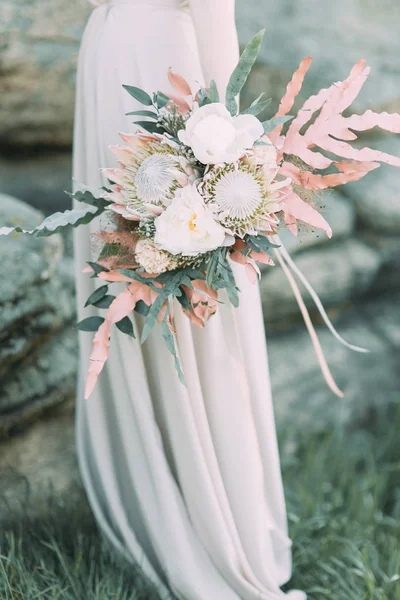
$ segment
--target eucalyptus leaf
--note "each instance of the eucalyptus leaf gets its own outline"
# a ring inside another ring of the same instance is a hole
[[[108,290],[108,285],[103,285],[98,288],[90,295],[85,304],[85,307],[94,304],[100,300],[107,294]]]
[[[156,323],[159,314],[164,303],[167,299],[170,292],[169,291],[170,286],[167,284],[162,290],[154,302],[150,307],[142,332],[141,341],[142,345],[145,342]]]
[[[160,109],[170,102],[170,98],[165,94],[159,91],[158,90],[156,97],[157,107]]]
[[[45,219],[42,223],[32,230],[24,230],[20,227],[0,227],[0,235],[8,235],[12,233],[21,233],[38,237],[47,237],[59,232],[64,228],[69,226],[76,227],[90,222],[104,211],[92,206],[85,207],[87,208],[67,210],[63,212],[56,212]]]
[[[269,106],[272,100],[272,98],[264,98],[262,97],[266,94],[262,93],[247,109],[243,110],[241,114],[249,114],[255,116],[259,115],[262,112]]]
[[[74,193],[65,192],[70,198],[82,203],[85,203],[92,206],[99,208],[106,208],[111,202],[111,201],[102,197],[97,198],[88,190],[83,191],[79,190]]]
[[[134,332],[133,325],[131,319],[127,316],[124,317],[124,318],[119,321],[115,323],[116,327],[123,333],[135,339],[136,339]]]
[[[112,303],[114,301],[115,297],[114,295],[105,295],[98,301],[92,304],[96,307],[103,309],[108,309]]]
[[[209,93],[208,95],[211,103],[218,103],[220,100],[219,94],[216,83],[213,79],[210,84],[210,88]]]
[[[126,85],[121,86],[134,98],[139,102],[144,105],[146,106],[150,106],[153,104],[150,95],[142,89],[132,86]]]
[[[202,88],[201,88],[198,93],[198,103],[199,107],[201,107],[211,103],[211,102],[210,98],[206,89]]]
[[[134,115],[148,117],[156,120],[158,117],[157,113],[151,111],[145,110],[136,110],[138,111],[134,111],[127,113],[126,112],[126,116],[130,116]]]
[[[177,353],[175,340],[173,334],[169,328],[166,318],[165,317],[161,323],[161,329],[162,337],[167,348],[174,358],[175,367],[178,375],[179,379],[183,385],[187,386],[185,379],[181,366]]]
[[[162,133],[163,129],[159,127],[157,123],[150,121],[139,121],[134,124],[141,127],[150,133]]]
[[[227,108],[232,116],[236,115],[238,110],[237,101],[236,99],[244,85],[257,58],[265,31],[265,29],[263,29],[254,36],[244,50],[229,80],[226,90],[226,95],[225,99]]]
[[[97,331],[100,326],[101,326],[105,319],[102,317],[96,316],[92,316],[86,318],[79,322],[76,326],[80,331],[91,332]]]
[[[143,300],[140,300],[136,303],[134,311],[136,312],[142,316],[146,317],[148,314],[150,306],[149,308],[148,304],[147,306]]]
[[[281,125],[290,120],[293,119],[293,116],[287,115],[283,116],[281,116],[275,117],[269,120],[262,123],[264,128],[264,133],[267,134],[273,131],[277,126]]]
[[[208,264],[206,272],[206,284],[208,288],[212,287],[213,281],[217,270],[219,259],[218,253],[216,251],[211,258]]]
[[[91,277],[95,277],[100,273],[104,271],[108,273],[109,269],[97,263],[93,262],[87,261],[87,263],[92,269],[94,273],[95,274]]]
[[[179,302],[184,309],[189,312],[191,308],[189,299],[185,291],[181,288],[182,294],[177,298]]]

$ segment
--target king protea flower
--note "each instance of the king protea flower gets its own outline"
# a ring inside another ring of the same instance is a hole
[[[205,175],[203,184],[201,189],[206,201],[216,204],[219,222],[228,230],[230,234],[242,238],[247,234],[254,235],[261,231],[270,231],[279,222],[276,213],[282,210],[278,190],[284,185],[288,185],[288,181],[276,183],[272,180],[274,172],[270,177],[266,177],[265,171],[260,167],[239,162],[235,164],[215,167]]]
[[[129,135],[121,134],[122,139],[127,142],[128,146],[119,145],[110,147],[122,167],[115,169],[104,169],[103,172],[107,178],[115,184],[111,193],[106,192],[105,197],[111,199],[113,203],[109,208],[130,220],[140,220],[141,216],[158,215],[168,206],[176,189],[186,185],[189,181],[188,175],[185,171],[187,164],[187,160],[179,155],[170,145],[163,145],[158,137],[139,135]]]

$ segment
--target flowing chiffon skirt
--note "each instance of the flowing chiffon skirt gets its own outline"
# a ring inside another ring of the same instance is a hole
[[[234,267],[241,293],[239,309],[234,309],[226,301],[203,330],[193,327],[180,310],[176,310],[177,345],[188,387],[179,382],[172,360],[156,328],[143,346],[118,331],[112,334],[110,356],[90,400],[83,401],[83,387],[93,335],[81,333],[81,373],[77,404],[77,441],[81,473],[95,517],[107,538],[127,559],[139,563],[150,578],[159,585],[161,595],[168,597],[169,591],[186,600],[304,599],[303,592],[282,593],[279,589],[291,576],[291,545],[288,535],[272,404],[264,328],[258,287],[249,283],[238,265]],[[166,74],[169,66],[192,82],[204,82],[195,30],[189,10],[176,7],[174,0],[156,0],[152,2],[115,2],[97,7],[93,12],[84,35],[79,59],[74,156],[74,179],[96,191],[104,184],[99,168],[115,166],[108,146],[119,142],[118,131],[132,131],[131,118],[123,115],[139,107],[121,86],[128,83],[150,91],[170,89]],[[96,282],[82,271],[91,252],[89,226],[75,231],[76,268],[79,317],[95,314],[96,309],[82,309]],[[141,318],[133,317],[137,335],[142,327]]]

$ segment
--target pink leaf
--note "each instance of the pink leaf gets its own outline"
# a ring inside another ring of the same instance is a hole
[[[191,95],[191,89],[187,81],[180,75],[175,73],[170,69],[168,71],[168,78],[173,88],[177,91],[179,95],[183,96],[187,96]]]
[[[313,58],[310,56],[301,61],[299,68],[295,72],[291,80],[287,86],[285,95],[281,99],[278,111],[274,117],[287,115],[293,106],[295,98],[301,90],[304,78],[310,67]],[[275,143],[282,130],[283,124],[274,129],[268,136],[274,144]]]
[[[293,232],[295,223],[292,222],[292,218],[302,221],[316,228],[324,230],[328,237],[332,237],[332,231],[329,225],[322,215],[299,197],[295,192],[292,191],[288,193],[285,199],[284,206],[284,213],[289,215],[287,225],[289,229]]]
[[[167,92],[167,97],[171,99],[170,100],[176,104],[179,110],[183,115],[187,114],[190,110],[190,107],[188,103],[184,98],[168,93]]]
[[[379,114],[369,110],[361,115],[343,116],[342,112],[349,107],[358,94],[369,74],[369,67],[365,66],[364,58],[354,66],[349,76],[345,81],[336,83],[307,100],[290,126],[285,137],[281,138],[279,158],[285,153],[297,156],[314,169],[324,169],[329,167],[332,163],[342,165],[340,161],[338,163],[321,152],[324,151],[352,161],[365,163],[360,172],[351,167],[353,180],[359,179],[374,167],[370,163],[383,162],[395,166],[400,166],[400,159],[386,153],[366,147],[361,149],[354,148],[348,142],[358,139],[354,131],[364,131],[376,127],[395,133],[400,133],[400,115],[383,113]],[[350,175],[350,170],[343,166],[338,169],[343,173]],[[344,177],[340,176],[335,179],[340,182]],[[318,111],[318,115],[313,122],[314,114]],[[303,134],[299,132],[305,128],[309,124]],[[321,150],[315,151],[315,146]]]
[[[284,162],[280,170],[280,174],[290,177],[294,183],[302,186],[307,189],[314,190],[320,190],[330,188],[350,182],[359,180],[370,171],[379,167],[379,163],[369,162],[344,161],[333,163],[339,172],[326,175],[315,174],[309,171],[302,171],[292,163]]]
[[[251,254],[251,258],[260,263],[272,266],[275,264],[272,258],[270,257],[265,253],[252,251]]]
[[[92,392],[96,384],[98,378],[108,357],[110,338],[110,325],[106,319],[99,328],[95,335],[93,342],[93,349],[90,357],[88,374],[86,382],[84,398],[88,399]]]

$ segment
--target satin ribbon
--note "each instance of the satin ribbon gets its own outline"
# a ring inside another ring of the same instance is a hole
[[[341,344],[350,349],[357,352],[370,352],[367,349],[350,344],[340,336],[334,327],[327,314],[318,295],[303,274],[294,263],[279,237],[276,235],[272,236],[268,236],[271,242],[280,247],[274,248],[274,252],[292,289],[306,325],[323,374],[326,382],[330,389],[339,397],[344,397],[343,393],[338,387],[334,380],[325,358],[322,348],[298,286],[290,270],[294,273],[307,289],[325,323],[333,335]]]

